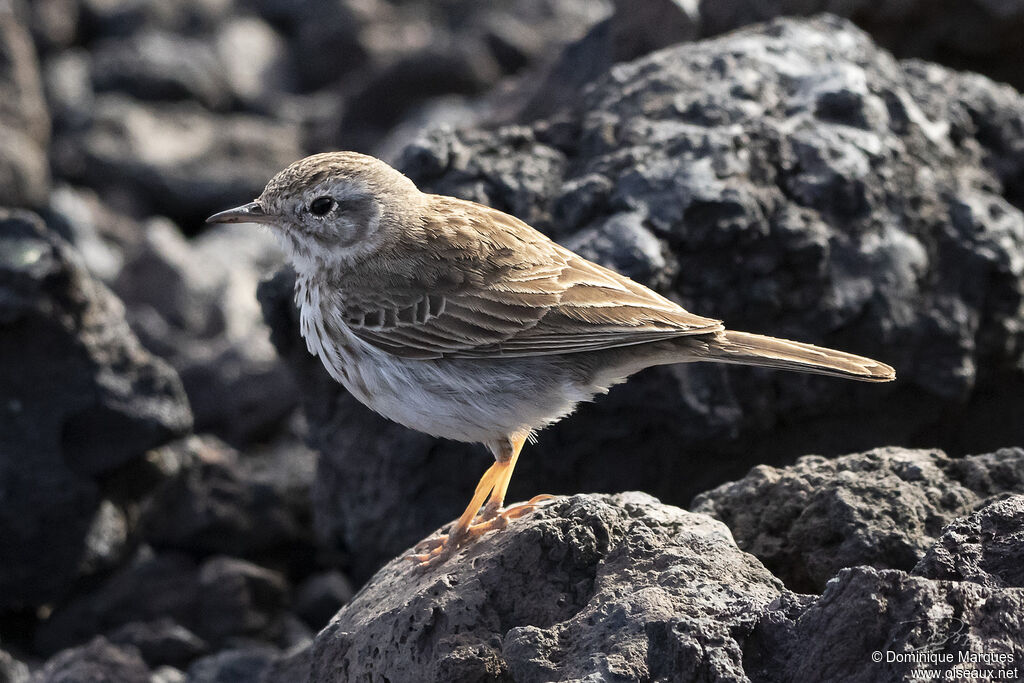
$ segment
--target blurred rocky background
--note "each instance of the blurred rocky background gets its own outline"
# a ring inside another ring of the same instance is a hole
[[[1024,47],[1024,2],[749,2],[741,0],[0,0],[0,682],[485,681],[618,680],[904,680],[911,667],[870,662],[871,651],[1000,652],[1024,670],[1024,420]],[[205,215],[252,199],[275,172],[302,155],[351,148],[388,159],[426,189],[480,201],[515,214],[568,246],[730,326],[820,343],[877,357],[898,367],[899,381],[882,387],[752,369],[697,365],[649,370],[540,436],[519,464],[509,499],[545,493],[629,494],[566,497],[425,575],[392,558],[460,512],[488,458],[481,447],[434,440],[378,418],[332,383],[298,337],[289,274],[269,234],[253,226],[204,226]]]

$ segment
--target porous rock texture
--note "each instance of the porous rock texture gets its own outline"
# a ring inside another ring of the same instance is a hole
[[[705,42],[674,46],[615,68],[585,90],[577,108],[531,124],[435,133],[408,148],[401,166],[423,189],[473,199],[512,213],[576,250],[660,290],[694,312],[723,319],[728,326],[837,347],[879,358],[898,368],[895,385],[865,385],[797,374],[699,364],[650,369],[541,435],[520,460],[509,497],[638,488],[677,504],[760,463],[778,464],[801,452],[830,455],[892,443],[942,447],[955,455],[1024,442],[1021,408],[1024,286],[1022,96],[979,76],[919,62],[898,62],[847,21],[826,17],[809,20],[780,20]],[[378,418],[336,387],[304,349],[289,305],[290,281],[284,274],[262,293],[278,345],[302,378],[313,443],[323,454],[316,515],[323,538],[352,552],[355,576],[360,577],[460,509],[489,457],[481,448],[435,441]]]
[[[873,653],[941,653],[954,659],[938,668],[1019,673],[1024,653],[1024,591],[1014,582],[1020,573],[1005,560],[988,566],[1001,580],[939,577],[920,567],[913,572],[860,566],[840,570],[818,597],[785,590],[759,562],[737,548],[724,528],[703,515],[660,504],[645,494],[626,493],[613,496],[583,495],[563,498],[467,548],[437,568],[421,570],[398,558],[384,567],[317,637],[310,649],[283,657],[272,671],[319,683],[340,680],[438,681],[752,681],[899,681],[923,666],[905,655],[900,661],[875,661]],[[987,506],[970,519],[954,522],[943,536],[946,551],[991,559],[1007,551],[1006,540],[983,531],[961,546],[954,538],[961,528],[1020,529],[1024,514],[1019,495]]]
[[[317,637],[312,652],[311,681],[363,680],[428,681],[687,680],[699,671],[711,679],[738,680],[742,675],[742,642],[756,622],[756,615],[781,592],[781,584],[753,558],[737,549],[724,526],[708,518],[661,504],[646,494],[630,493],[611,496],[575,496],[557,501],[472,546],[438,568],[425,571],[400,558],[387,565]]]
[[[1020,67],[1024,54],[1024,47],[1017,38],[1024,27],[1024,3],[1019,0],[971,0],[937,5],[929,0],[906,0],[895,3],[876,3],[869,0],[855,0],[839,3],[828,0],[774,0],[768,3],[757,0],[699,0],[699,35],[711,36],[779,16],[812,15],[827,11],[849,18],[869,33],[879,44],[902,58],[920,58],[984,74],[996,80],[1010,83],[1019,89],[1024,87],[1024,71]]]
[[[914,680],[924,668],[935,670],[946,679],[1014,679],[1024,673],[1024,590],[1017,588],[996,589],[969,582],[941,581],[914,576],[898,570],[878,570],[866,566],[843,569],[818,598],[788,595],[764,615],[750,642],[744,662],[750,681],[850,681],[856,683]],[[939,653],[949,660],[937,666],[922,662],[920,653]]]
[[[993,588],[1011,587],[1024,588],[1024,565],[1021,561],[1021,555],[1024,550],[1024,496],[1016,495],[1003,498],[967,517],[955,520],[944,528],[941,536],[914,568],[913,573],[937,579],[960,581],[969,581]]]
[[[970,0],[937,6],[929,0],[905,0],[898,3],[881,3],[859,0],[839,3],[829,0],[614,0],[612,14],[591,27],[584,37],[566,46],[559,58],[519,80],[516,86],[492,98],[496,103],[487,119],[530,121],[582,103],[581,94],[584,88],[616,63],[628,61],[673,44],[714,37],[748,25],[785,16],[812,16],[826,12],[849,19],[869,34],[876,43],[899,58],[924,59],[958,69],[967,69],[1020,89],[1024,87],[1023,48],[1018,37],[1024,25],[1024,3],[1019,0]]]
[[[4,559],[4,571],[0,573],[0,608],[30,608],[63,596],[80,575],[96,572],[119,561],[125,552],[129,523],[124,506],[134,497],[128,489],[120,501],[106,496],[101,486],[113,473],[146,470],[145,452],[189,431],[192,416],[179,379],[170,367],[145,351],[127,326],[122,303],[86,271],[68,245],[44,226],[36,215],[23,211],[0,211],[0,359],[0,513],[0,554]]]
[[[818,593],[841,568],[865,564],[880,568],[912,570],[941,534],[957,533],[945,524],[1010,493],[1024,493],[1024,450],[1017,448],[954,459],[937,450],[913,450],[890,447],[831,459],[806,455],[784,469],[758,465],[744,478],[698,495],[690,509],[718,518],[730,528],[739,547],[755,555],[793,590]],[[948,567],[958,564],[950,558],[944,559]],[[958,535],[957,546],[965,539]],[[1012,536],[1005,541],[1013,546]]]

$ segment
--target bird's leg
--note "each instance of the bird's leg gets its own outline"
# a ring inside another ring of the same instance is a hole
[[[452,527],[449,533],[428,541],[417,546],[417,550],[428,550],[423,554],[407,555],[406,559],[417,562],[422,566],[429,566],[446,558],[469,536],[468,531],[473,520],[487,497],[493,489],[498,478],[502,472],[502,463],[498,461],[491,465],[483,475],[478,483],[470,503]]]
[[[513,437],[501,444],[499,451],[495,456],[498,463],[504,462],[506,466],[502,469],[489,498],[481,511],[477,521],[481,523],[489,522],[497,517],[501,511],[514,468],[527,438],[526,434],[518,437]]]
[[[489,498],[472,528],[474,532],[483,532],[488,530],[504,528],[510,520],[518,518],[534,510],[542,502],[552,499],[550,495],[544,494],[536,496],[524,503],[520,503],[503,510],[504,499],[511,479],[512,473],[521,451],[527,439],[527,434],[517,437],[511,438],[502,446],[502,451],[506,453],[508,465],[501,473]]]
[[[470,503],[448,533],[427,540],[417,545],[418,554],[409,555],[406,559],[416,562],[422,567],[430,567],[440,563],[469,541],[489,531],[501,529],[507,526],[509,521],[531,512],[542,502],[554,497],[547,495],[539,495],[526,502],[515,505],[503,510],[502,506],[516,462],[526,441],[526,434],[504,440],[495,454],[495,463],[485,472],[477,486]]]

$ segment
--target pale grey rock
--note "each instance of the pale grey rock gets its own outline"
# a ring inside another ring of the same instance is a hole
[[[940,537],[915,566],[912,573],[934,579],[975,582],[991,588],[1024,588],[1024,563],[1020,562],[1024,546],[1024,495],[1011,495],[987,506],[968,516],[954,520],[944,528]]]
[[[789,467],[756,466],[746,477],[697,496],[691,508],[723,521],[731,530],[739,546],[758,557],[793,590],[818,593],[841,568],[862,565],[911,571],[955,518],[967,515],[999,494],[1024,493],[1024,450],[1005,449],[989,454],[952,459],[940,451],[889,447],[832,459],[806,455]],[[977,485],[983,472],[996,481],[991,485]],[[951,578],[955,576],[931,574],[935,578]]]
[[[725,527],[709,518],[661,504],[646,494],[573,496],[552,503],[462,551],[440,566],[424,572],[399,557],[383,568],[314,640],[310,681],[361,680],[513,680],[523,682],[561,680],[697,680],[697,671],[712,680],[743,680],[742,642],[756,623],[758,614],[782,592],[781,584],[752,557],[738,550]]]

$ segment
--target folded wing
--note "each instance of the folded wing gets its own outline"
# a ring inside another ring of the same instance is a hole
[[[434,252],[444,254],[446,268],[454,268],[467,275],[458,286],[430,287],[414,281],[396,288],[392,282],[385,298],[347,304],[344,323],[362,340],[394,355],[412,358],[505,358],[582,352],[644,343],[686,335],[712,333],[723,329],[720,321],[693,315],[671,301],[617,273],[594,264],[555,243],[513,217],[481,205],[444,198],[457,205],[446,216],[447,225],[453,229],[453,244]],[[473,249],[459,250],[459,234],[474,236]]]

